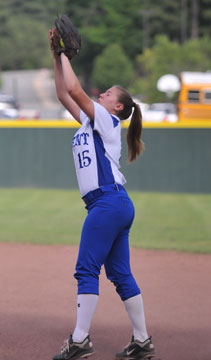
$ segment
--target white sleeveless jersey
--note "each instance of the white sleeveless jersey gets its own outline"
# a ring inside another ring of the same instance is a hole
[[[101,186],[116,183],[123,185],[127,182],[119,170],[120,166],[119,162],[121,155],[121,128],[120,121],[118,117],[110,114],[103,106],[95,102],[94,103],[94,109],[95,113],[94,118],[94,122],[90,120],[86,114],[82,111],[80,113],[81,126],[73,138],[72,144],[73,154],[76,171],[80,192],[82,197],[91,191]]]

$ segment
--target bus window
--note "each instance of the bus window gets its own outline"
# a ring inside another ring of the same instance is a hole
[[[204,102],[209,103],[211,103],[211,90],[205,90],[204,93]]]
[[[188,102],[194,103],[198,103],[199,101],[199,97],[200,93],[199,90],[189,90],[188,93]]]

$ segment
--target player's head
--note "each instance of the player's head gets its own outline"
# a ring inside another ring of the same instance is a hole
[[[113,86],[105,91],[104,93],[101,93],[98,99],[98,103],[99,103],[103,106],[112,114],[117,115],[122,109],[123,111],[124,106],[119,100],[119,92],[117,87],[115,86]]]
[[[125,89],[117,85],[115,85],[107,90],[103,93],[101,93],[98,99],[98,103],[99,103],[103,106],[111,113],[118,116],[121,120],[124,120],[130,117],[132,110],[135,105],[131,96]]]
[[[118,85],[116,85],[113,87],[117,92],[117,101],[121,104],[123,105],[119,110],[117,114],[120,119],[123,120],[127,119],[131,116],[133,108],[135,107],[135,105],[131,96],[126,89],[125,89]]]

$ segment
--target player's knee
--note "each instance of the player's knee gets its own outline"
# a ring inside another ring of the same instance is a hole
[[[110,275],[109,277],[107,274],[108,279],[113,283],[116,288],[116,290],[120,297],[122,301],[124,301],[131,297],[135,296],[141,293],[139,288],[132,274],[128,274],[130,275],[126,275],[116,278],[115,277]]]
[[[99,276],[90,272],[86,271],[76,271],[76,272],[74,275],[74,276],[77,280],[78,284],[78,294],[94,294],[99,295]]]

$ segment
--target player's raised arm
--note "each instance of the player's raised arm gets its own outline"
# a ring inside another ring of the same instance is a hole
[[[93,102],[90,98],[85,92],[82,88],[78,79],[74,72],[70,62],[64,53],[62,53],[61,56],[61,61],[64,78],[65,83],[68,93],[75,102],[76,102],[80,109],[84,111],[88,117],[92,120],[94,120],[94,106]]]
[[[80,121],[80,109],[76,102],[72,99],[67,90],[64,79],[60,56],[58,52],[58,48],[56,46],[61,47],[59,44],[58,35],[55,28],[54,28],[49,31],[49,40],[52,53],[53,57],[54,67],[54,74],[56,90],[57,96],[59,100],[63,105],[71,114],[79,123]],[[54,50],[57,49],[57,51]]]
[[[56,27],[51,30],[50,35],[50,41],[51,47],[54,57],[54,63],[55,79],[57,94],[59,99],[70,113],[80,122],[80,109],[92,120],[94,120],[94,106],[92,101],[82,88],[80,83],[71,66],[70,60],[77,55],[81,47],[81,37],[77,29],[66,15],[62,15],[61,17],[56,19],[55,24]]]

